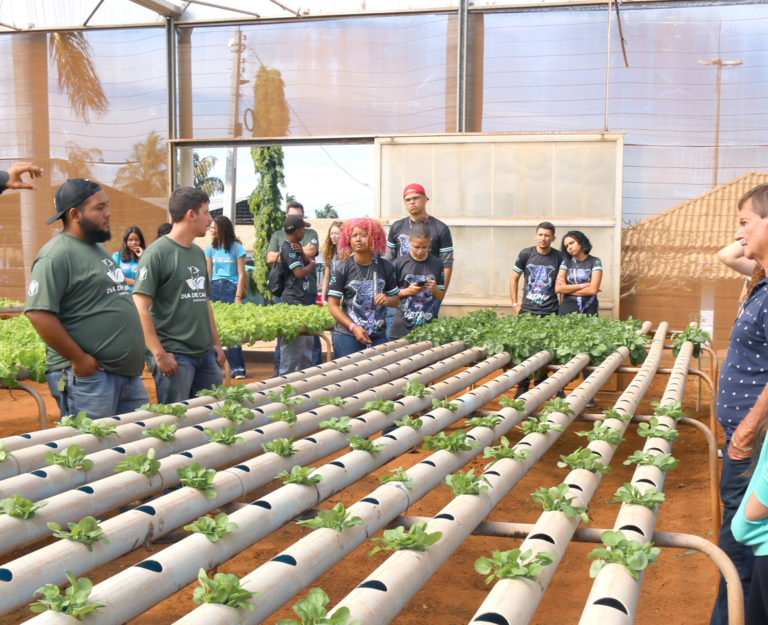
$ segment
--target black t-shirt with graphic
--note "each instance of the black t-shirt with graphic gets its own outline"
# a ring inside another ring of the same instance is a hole
[[[527,312],[538,315],[557,313],[559,308],[558,296],[555,292],[555,283],[558,269],[562,261],[562,254],[553,248],[545,255],[538,252],[536,246],[522,249],[512,269],[519,274],[524,274],[523,295],[521,303],[521,312]]]
[[[574,257],[570,256],[564,259],[559,269],[566,272],[566,284],[570,285],[581,284],[590,284],[593,272],[603,270],[600,259],[590,255],[581,261],[577,261]],[[588,296],[582,296],[575,294],[564,294],[560,308],[560,316],[576,312],[583,314],[598,314],[598,300],[596,295]]]
[[[430,290],[425,290],[418,294],[402,298],[399,305],[395,310],[388,337],[392,340],[398,339],[408,334],[416,327],[430,322],[434,317],[434,298]],[[443,289],[442,263],[439,258],[430,254],[424,261],[418,261],[408,254],[396,258],[393,264],[399,289],[407,288],[412,283],[431,279],[437,282],[438,288]]]
[[[451,232],[446,224],[430,215],[427,222],[431,235],[430,253],[440,259],[443,268],[452,268],[454,259],[454,253]],[[413,222],[409,216],[394,222],[390,228],[387,239],[387,245],[386,258],[390,260],[410,254],[410,235]]]
[[[332,275],[327,295],[341,299],[342,310],[353,322],[364,329],[372,340],[385,334],[386,306],[376,306],[373,301],[380,292],[392,297],[398,293],[394,268],[390,262],[375,255],[371,264],[367,266],[359,265],[352,256],[339,263]],[[353,335],[351,331],[337,322],[332,331],[342,334]]]
[[[285,287],[281,296],[281,302],[296,305],[306,305],[306,294],[309,288],[309,276],[302,278],[296,278],[293,272],[295,268],[305,266],[300,256],[291,249],[291,243],[286,240],[282,244],[280,250],[281,260],[283,268],[286,273]]]

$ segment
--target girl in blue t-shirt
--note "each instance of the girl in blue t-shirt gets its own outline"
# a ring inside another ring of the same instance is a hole
[[[234,228],[230,219],[225,216],[216,216],[211,225],[212,243],[206,247],[205,253],[208,272],[211,283],[211,301],[217,301],[241,304],[247,293],[247,281],[245,269],[245,249],[235,235]],[[236,379],[244,379],[246,372],[242,349],[239,345],[228,349],[227,356],[232,376]]]
[[[129,286],[132,293],[133,290],[137,273],[138,262],[141,255],[146,246],[144,237],[142,231],[136,226],[127,227],[123,237],[121,250],[114,253],[112,258],[122,271],[126,282]]]

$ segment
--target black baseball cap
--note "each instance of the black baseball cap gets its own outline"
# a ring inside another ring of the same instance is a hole
[[[301,227],[311,227],[311,224],[305,221],[302,216],[298,215],[287,215],[284,220],[283,227],[286,232],[292,232]]]
[[[101,186],[91,180],[80,178],[76,178],[68,180],[59,186],[55,194],[54,201],[56,213],[46,221],[46,225],[50,225],[55,221],[60,218],[71,208],[80,204],[92,195],[102,190]]]

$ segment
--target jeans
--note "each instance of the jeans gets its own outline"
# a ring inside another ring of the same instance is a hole
[[[334,357],[338,358],[384,343],[389,340],[384,336],[374,339],[371,345],[366,345],[359,342],[354,336],[333,332],[332,338],[334,353]]]
[[[61,416],[75,415],[83,410],[90,419],[98,419],[135,411],[142,405],[148,403],[149,399],[140,376],[130,377],[97,370],[92,376],[86,377],[75,376],[70,366],[62,370],[45,373],[50,390],[59,405]],[[58,389],[63,377],[64,388],[61,392]]]
[[[192,357],[181,354],[173,354],[178,366],[177,372],[171,376],[166,376],[159,370],[153,357],[149,357],[147,362],[155,380],[157,392],[158,403],[176,403],[196,396],[198,391],[222,384],[222,370],[216,362],[215,351],[211,350],[207,355],[200,357]]]
[[[746,625],[763,625],[768,622],[768,556],[759,556],[755,558],[755,565],[753,571],[750,592],[745,617],[745,621]]]
[[[322,348],[320,338],[316,336],[313,339],[311,357],[311,365],[319,365],[322,361]],[[306,292],[306,305],[316,305],[317,293],[312,293]]]
[[[434,313],[433,320],[437,320],[439,312],[441,304],[441,302],[436,299],[434,299]]]
[[[313,339],[318,337],[304,336],[297,336],[293,341],[289,342],[283,340],[281,344],[280,353],[280,365],[279,374],[283,375],[307,368],[311,366]]]
[[[735,461],[729,458],[727,452],[729,444],[728,440],[722,448],[723,459],[720,483],[720,491],[723,508],[723,518],[718,537],[718,545],[733,562],[736,567],[743,586],[745,606],[748,602],[749,589],[755,560],[752,548],[744,545],[736,541],[731,531],[731,522],[744,496],[749,480],[741,475],[750,466],[750,460]],[[727,610],[727,596],[725,580],[721,576],[717,597],[709,625],[727,625],[728,621]]]
[[[213,303],[219,301],[227,303],[234,303],[237,290],[237,285],[227,280],[220,280],[211,281],[211,294],[210,298]],[[242,348],[241,346],[232,346],[227,349],[227,358],[232,376],[245,376],[246,371]]]

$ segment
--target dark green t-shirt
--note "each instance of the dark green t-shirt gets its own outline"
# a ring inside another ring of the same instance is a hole
[[[211,351],[213,339],[211,330],[208,303],[210,288],[204,253],[196,244],[192,243],[190,247],[185,247],[164,235],[149,246],[140,257],[133,294],[143,294],[152,298],[150,312],[159,340],[167,352],[196,357],[204,356]]]
[[[117,266],[101,244],[90,243],[62,232],[42,247],[33,264],[24,311],[47,311],[56,315],[67,332],[83,351],[93,356],[107,372],[133,377],[141,374],[144,366],[144,341],[139,317],[121,269]],[[46,368],[50,371],[60,370],[70,365],[69,361],[47,346]]]
[[[283,243],[286,239],[285,230],[279,229],[272,234],[268,246],[267,252],[280,252]],[[318,256],[320,249],[318,239],[318,235],[316,231],[309,228],[305,228],[305,235],[301,242],[301,246],[313,245],[318,251]],[[317,272],[315,265],[306,278],[309,284],[308,293],[317,294]]]

